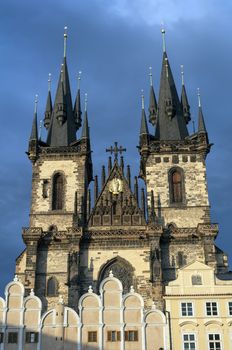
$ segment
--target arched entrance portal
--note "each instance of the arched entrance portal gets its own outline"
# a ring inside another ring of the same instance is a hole
[[[98,280],[98,291],[101,281],[109,276],[110,271],[112,271],[114,276],[120,280],[123,286],[123,292],[124,294],[129,292],[132,285],[133,287],[135,283],[134,278],[134,269],[132,265],[127,261],[121,257],[117,257],[110,260],[105,264],[101,267]]]

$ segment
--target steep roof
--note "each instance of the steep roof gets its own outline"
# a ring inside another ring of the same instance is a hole
[[[163,54],[162,68],[161,72],[160,87],[158,105],[158,110],[157,125],[156,129],[155,138],[159,140],[182,140],[188,136],[188,132],[184,118],[181,106],[172,73],[166,51]]]

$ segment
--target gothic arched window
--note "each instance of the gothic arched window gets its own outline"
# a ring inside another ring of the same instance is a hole
[[[48,279],[47,286],[47,296],[54,297],[58,296],[58,282],[56,278],[54,277],[52,277]]]
[[[171,203],[183,203],[184,199],[184,195],[183,172],[182,173],[181,169],[172,169],[169,174],[169,179],[170,195],[170,199]]]
[[[55,210],[62,210],[64,206],[64,179],[62,174],[58,173],[54,175],[53,180],[53,185],[52,204],[52,209]]]

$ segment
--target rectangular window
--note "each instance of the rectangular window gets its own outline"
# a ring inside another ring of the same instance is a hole
[[[0,332],[0,344],[4,342],[4,333],[2,332]]]
[[[113,342],[120,341],[121,339],[121,332],[119,331],[108,331],[107,334],[107,340],[111,342]]]
[[[208,334],[209,348],[209,350],[222,350],[221,339],[220,334]]]
[[[26,343],[38,343],[38,332],[26,332]]]
[[[190,302],[184,302],[182,303],[181,304],[181,312],[182,316],[193,316],[193,304]]]
[[[218,314],[217,306],[217,302],[206,302],[206,315],[209,316],[217,316]]]
[[[89,331],[88,334],[88,342],[97,342],[97,331]]]
[[[184,350],[196,350],[196,343],[195,334],[183,334],[183,340]]]
[[[232,302],[228,302],[228,305],[229,315],[232,315]]]
[[[138,331],[134,331],[134,330],[132,331],[128,330],[130,331],[125,331],[125,341],[138,341]]]
[[[18,343],[18,333],[16,332],[9,332],[8,335],[8,343],[14,344],[12,343]]]

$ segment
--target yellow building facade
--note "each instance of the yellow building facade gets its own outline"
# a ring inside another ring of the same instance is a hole
[[[232,283],[230,273],[223,275],[223,280],[216,276],[214,269],[198,261],[196,261],[179,270],[177,279],[169,283],[166,289],[165,298],[166,312],[169,318],[170,330],[170,350],[227,350],[232,349]]]

